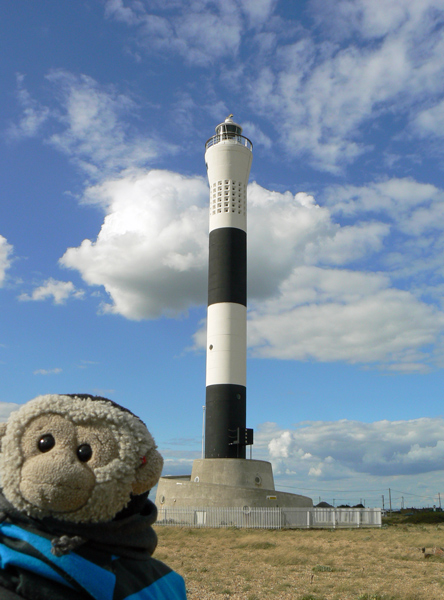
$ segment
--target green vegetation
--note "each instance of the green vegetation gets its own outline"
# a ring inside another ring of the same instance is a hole
[[[383,524],[389,525],[412,524],[437,524],[444,523],[444,511],[422,510],[415,510],[417,511],[407,509],[399,512],[393,512],[382,519]]]

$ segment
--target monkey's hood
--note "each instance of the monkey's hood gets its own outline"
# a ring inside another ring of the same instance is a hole
[[[152,526],[157,517],[157,510],[155,505],[147,498],[147,494],[135,496],[127,507],[111,521],[104,523],[91,523],[85,524],[62,521],[49,517],[37,520],[15,509],[0,492],[0,521],[7,519],[17,525],[30,531],[35,531],[51,540],[53,547],[60,548],[60,554],[65,554],[74,549],[81,552],[86,548],[125,558],[140,560],[145,560],[152,555],[157,545],[157,536]]]

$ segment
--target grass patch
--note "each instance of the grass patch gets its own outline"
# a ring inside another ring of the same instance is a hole
[[[432,548],[442,546],[444,527],[424,524],[417,525],[400,523],[383,529],[323,530],[291,530],[195,529],[191,535],[189,528],[155,527],[160,542],[154,556],[162,560],[185,577],[189,600],[427,600],[443,600],[443,560],[437,556],[424,559],[421,547]]]
[[[249,543],[244,543],[237,546],[238,549],[242,549],[247,548],[251,550],[267,550],[271,548],[275,548],[276,544],[271,542],[265,541],[259,541],[255,542]]]
[[[367,593],[360,595],[357,600],[397,600],[392,596],[388,596],[384,594],[382,595],[378,593],[370,594]]]
[[[325,565],[318,565],[320,564],[316,565],[312,568],[313,573],[314,572],[331,572],[334,570],[331,566]]]

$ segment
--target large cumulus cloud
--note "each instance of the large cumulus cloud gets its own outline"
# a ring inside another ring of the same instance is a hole
[[[207,187],[202,178],[189,178],[170,172],[152,171],[108,181],[88,191],[88,200],[104,205],[107,214],[96,241],[84,240],[79,247],[68,249],[61,260],[63,266],[79,270],[87,284],[104,287],[112,299],[112,303],[104,303],[102,309],[131,319],[156,318],[162,315],[175,315],[185,312],[192,306],[203,303],[206,286],[207,252],[207,211],[201,207],[207,199]]]
[[[442,470],[444,465],[444,421],[442,417],[397,421],[384,420],[372,423],[344,420],[333,422],[307,422],[301,423],[290,429],[280,429],[274,424],[266,424],[259,435],[260,440],[267,443],[269,456],[279,473],[289,471],[318,480],[344,479],[365,474],[372,476],[392,476],[413,475]]]
[[[342,225],[333,218],[338,205],[319,205],[310,194],[270,191],[253,182],[249,187],[248,285],[249,291],[249,345],[254,356],[290,359],[341,360],[353,363],[385,363],[386,368],[404,371],[424,371],[431,359],[430,349],[438,342],[444,326],[444,317],[436,305],[424,302],[418,294],[393,286],[389,270],[373,272],[367,268],[369,259],[378,260],[394,226],[382,220],[359,218],[352,224]],[[130,172],[87,189],[86,201],[101,206],[105,213],[104,222],[96,240],[84,240],[80,246],[68,249],[61,259],[62,266],[79,271],[85,282],[93,286],[103,286],[109,297],[101,305],[101,311],[122,315],[130,319],[149,319],[186,313],[191,307],[206,305],[208,236],[208,186],[202,177],[187,177],[168,171]],[[204,326],[195,336],[197,346],[204,346],[205,330]],[[425,194],[414,204],[416,210],[429,199]],[[410,252],[416,239],[412,232]]]

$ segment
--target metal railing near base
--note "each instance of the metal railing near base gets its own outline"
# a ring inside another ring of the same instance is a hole
[[[265,529],[300,528],[348,528],[381,527],[381,509],[377,508],[293,508],[271,507],[246,507],[216,507],[196,508],[188,507],[184,508],[162,507],[158,508],[157,525],[166,526],[201,528],[225,528],[229,527]]]

